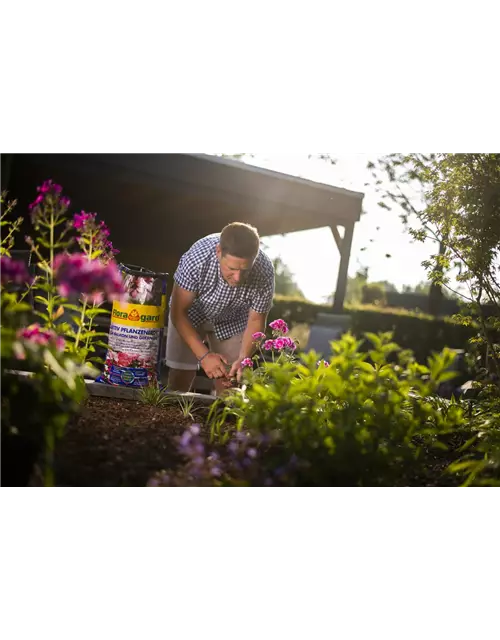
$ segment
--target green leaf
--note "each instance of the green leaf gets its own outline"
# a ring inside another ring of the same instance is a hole
[[[100,314],[103,315],[110,315],[110,311],[109,310],[96,307],[86,310],[86,313],[87,317],[92,318]]]
[[[82,306],[79,306],[74,304],[68,303],[64,303],[63,305],[65,309],[72,311],[74,311],[80,314],[81,314],[82,308]]]

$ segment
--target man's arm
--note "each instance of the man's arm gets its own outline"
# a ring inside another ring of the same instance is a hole
[[[228,364],[226,360],[219,354],[209,353],[201,338],[189,319],[188,315],[188,311],[195,299],[196,293],[182,288],[175,284],[174,285],[172,296],[170,315],[175,328],[199,361],[201,360],[201,365],[208,377],[212,379],[226,377],[227,375],[224,364]]]
[[[188,317],[188,310],[192,305],[196,297],[196,293],[182,288],[174,284],[171,303],[171,319],[176,329],[198,360],[207,352],[207,349]]]
[[[251,309],[248,317],[247,326],[243,334],[240,352],[239,361],[249,357],[252,357],[256,350],[254,342],[252,338],[253,334],[260,332],[264,333],[265,331],[268,313],[259,313]]]

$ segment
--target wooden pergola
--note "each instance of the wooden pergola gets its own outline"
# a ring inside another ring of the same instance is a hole
[[[49,177],[63,185],[65,194],[71,198],[73,210],[97,211],[111,229],[113,242],[120,250],[120,260],[173,274],[179,259],[192,243],[205,235],[219,231],[230,221],[244,221],[256,226],[262,237],[330,226],[340,253],[340,259],[333,311],[340,314],[343,309],[353,232],[361,213],[363,194],[248,165],[238,161],[201,154],[5,154],[2,158],[2,189],[8,189],[10,197],[18,199],[17,213],[27,212],[27,204],[34,198],[36,186]]]

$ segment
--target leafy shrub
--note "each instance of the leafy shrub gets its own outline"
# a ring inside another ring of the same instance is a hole
[[[473,323],[469,326],[465,326],[448,318],[439,319],[429,315],[401,309],[395,309],[370,305],[346,306],[346,312],[351,318],[351,333],[360,340],[367,332],[378,333],[393,332],[394,339],[402,348],[413,351],[417,360],[423,363],[433,352],[439,352],[446,347],[457,349],[466,349],[469,340],[478,334],[478,329]],[[331,313],[331,305],[319,305],[298,299],[276,296],[269,319],[283,318],[293,330],[296,324],[314,324],[318,313]]]
[[[274,336],[275,362],[264,362],[254,369],[243,363],[245,383],[242,388],[231,390],[213,406],[209,419],[212,436],[212,451],[206,452],[198,431],[192,433],[188,430],[180,442],[180,452],[187,460],[186,466],[175,472],[162,472],[151,481],[153,486],[210,484],[225,485],[372,486],[403,485],[425,476],[421,459],[421,453],[446,448],[447,438],[460,434],[465,445],[464,456],[471,445],[467,404],[437,398],[434,394],[438,386],[455,375],[447,370],[454,358],[453,351],[446,350],[429,358],[426,366],[418,364],[410,353],[399,348],[387,333],[367,336],[372,346],[366,353],[361,350],[361,342],[349,334],[332,344],[333,356],[330,362],[318,361],[314,352],[299,357],[276,342],[284,335]],[[227,425],[234,424],[235,434]],[[266,345],[262,335],[259,345]]]
[[[382,306],[386,306],[385,305],[387,301],[385,288],[382,284],[376,283],[368,283],[363,286],[362,291],[362,304],[373,304]]]

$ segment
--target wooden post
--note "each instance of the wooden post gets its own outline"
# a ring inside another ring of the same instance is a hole
[[[346,292],[348,271],[350,256],[354,227],[354,223],[352,223],[345,226],[345,230],[340,253],[340,262],[336,289],[334,297],[333,310],[334,313],[343,313],[344,301]]]

